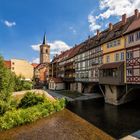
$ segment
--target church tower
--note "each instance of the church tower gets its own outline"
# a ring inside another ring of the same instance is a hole
[[[50,63],[50,47],[47,43],[46,38],[46,34],[44,34],[43,41],[41,45],[40,46],[40,63]]]

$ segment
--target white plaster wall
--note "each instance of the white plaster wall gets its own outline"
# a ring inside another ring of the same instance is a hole
[[[76,83],[71,83],[70,86],[70,90],[72,91],[76,91]]]
[[[63,83],[57,83],[56,86],[56,90],[61,90],[65,89],[65,84]]]
[[[78,83],[78,92],[82,93],[82,83]]]

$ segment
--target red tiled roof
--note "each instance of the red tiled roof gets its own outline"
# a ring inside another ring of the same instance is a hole
[[[40,64],[34,63],[30,64],[35,68]]]
[[[113,25],[113,26],[112,30],[109,30],[109,28],[105,29],[104,31],[100,32],[99,36],[97,36],[97,35],[90,38],[85,41],[86,42],[84,42],[80,44],[84,46],[80,49],[79,53],[81,53],[92,48],[99,46],[104,43],[108,42],[117,38],[121,37],[127,29],[132,22],[133,22],[135,18],[134,14],[133,16],[127,18],[126,23],[122,23],[122,21],[120,21]]]
[[[131,24],[126,31],[125,34],[130,33],[130,32],[135,30],[140,29],[140,18],[137,19],[131,23]]]
[[[4,63],[6,67],[10,69],[11,67],[11,61],[4,60]]]
[[[103,31],[99,33],[99,36],[96,35],[92,37],[90,37],[85,41],[79,44],[79,45],[64,52],[63,52],[57,57],[59,60],[58,62],[66,60],[66,59],[74,57],[78,52],[79,54],[94,47],[100,46],[102,44],[107,42],[118,38],[122,36],[126,31],[131,24],[132,27],[131,23],[135,20],[135,15],[132,16],[127,18],[126,23],[124,23],[121,21],[120,21],[113,25],[113,28],[111,30],[108,28]],[[140,21],[137,21],[137,23],[132,23],[134,24],[133,27],[137,27],[139,22],[140,22]],[[137,26],[134,25],[137,24]],[[140,27],[140,24],[139,25]]]
[[[74,49],[73,47],[70,53],[69,54],[68,58],[71,58],[75,56],[79,51],[82,46],[81,45],[77,45],[79,46],[75,46]]]

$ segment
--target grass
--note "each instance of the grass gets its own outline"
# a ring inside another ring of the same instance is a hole
[[[55,91],[55,92],[60,94],[71,98],[74,99],[79,97],[84,96],[83,94],[76,91],[62,90],[64,91]]]

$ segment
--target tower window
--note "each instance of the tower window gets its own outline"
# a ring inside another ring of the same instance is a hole
[[[46,50],[46,53],[48,53],[48,50]]]

